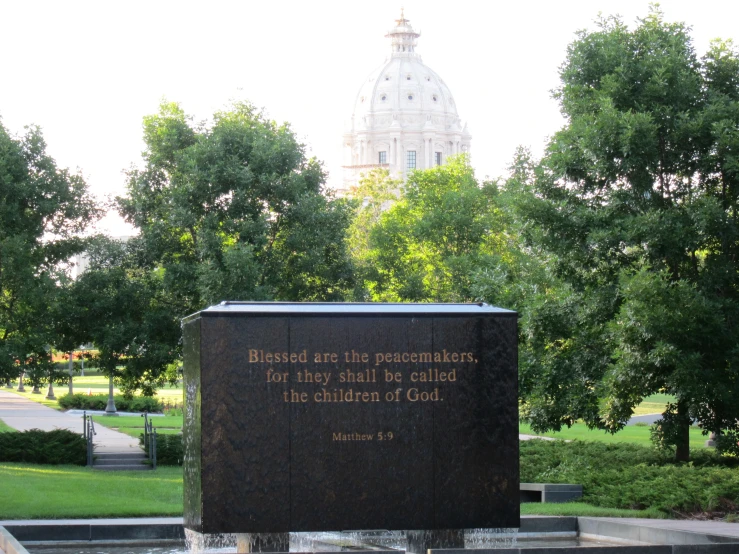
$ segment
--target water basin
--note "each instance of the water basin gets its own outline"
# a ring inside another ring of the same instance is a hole
[[[78,546],[60,547],[56,545],[28,546],[27,549],[30,554],[92,554],[193,554],[198,551],[189,550],[184,543],[165,546],[105,546]],[[571,548],[601,546],[614,546],[614,543],[602,541],[584,540],[574,537],[570,538],[536,539],[527,539],[512,541],[502,541],[498,544],[486,544],[483,548],[531,548],[552,547]],[[377,544],[368,544],[363,548],[348,541],[338,545],[335,539],[338,534],[328,534],[334,537],[325,537],[315,546],[326,546],[320,550],[296,550],[292,546],[305,546],[306,539],[302,538],[294,543],[293,536],[299,534],[291,534],[291,552],[321,552],[342,551],[346,552],[377,549]],[[236,546],[231,545],[219,547],[210,547],[204,550],[200,550],[198,554],[227,554],[236,553]],[[403,550],[386,544],[384,549],[392,549]]]

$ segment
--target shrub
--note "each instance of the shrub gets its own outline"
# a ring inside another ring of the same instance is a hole
[[[81,394],[77,394],[71,395],[67,394],[58,398],[58,404],[64,409],[102,410],[104,410],[107,404],[107,395],[95,395],[89,396]]]
[[[128,399],[127,399],[122,396],[115,396],[116,407],[122,411],[140,412],[161,413],[163,409],[162,403],[158,399],[151,397],[138,396]]]
[[[739,473],[734,469],[739,462],[736,458],[719,456],[711,450],[693,451],[693,461],[687,464],[674,462],[672,454],[647,447],[627,443],[615,444],[581,441],[572,442],[532,440],[520,442],[521,482],[577,483],[583,485],[583,501],[600,507],[638,509],[655,508],[666,513],[735,510],[739,502]]]
[[[61,407],[65,409],[104,410],[107,405],[108,395],[104,394],[92,395],[77,394],[71,395],[67,394],[59,398],[58,402]],[[151,413],[157,413],[162,411],[162,404],[158,399],[150,397],[144,397],[138,396],[128,399],[121,395],[115,395],[114,398],[117,410],[123,411],[138,412],[147,411]]]
[[[183,449],[182,434],[157,434],[156,451],[157,465],[174,465],[181,466],[183,463]],[[144,435],[140,434],[139,440],[148,455],[149,449],[149,445],[144,443]]]
[[[83,436],[68,430],[57,429],[52,431],[44,431],[36,429],[20,432],[0,433],[0,462],[18,462],[42,464],[63,464],[86,465],[87,457],[87,449],[86,442]]]

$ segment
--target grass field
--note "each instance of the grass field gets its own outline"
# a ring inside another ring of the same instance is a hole
[[[606,508],[594,506],[580,502],[570,502],[568,503],[524,503],[520,505],[521,515],[571,516],[594,517],[618,517],[641,518],[658,518],[663,519],[667,516],[658,510],[654,509],[640,510],[634,510],[611,508]]]
[[[181,467],[159,467],[156,471],[105,472],[74,466],[25,465],[5,463],[0,465],[0,479],[3,499],[0,503],[0,519],[33,519],[174,516],[181,516],[183,497],[182,472]]]
[[[104,416],[93,416],[94,423],[119,431],[135,438],[144,432],[144,418],[140,416],[120,416],[116,417]],[[158,433],[168,434],[181,432],[183,419],[181,415],[179,416],[156,416],[150,418]]]
[[[74,466],[48,466],[11,464],[0,464],[0,480],[3,484],[3,501],[0,505],[0,519],[32,519],[173,516],[182,515],[182,469],[178,467],[161,467],[151,472],[102,472]],[[578,515],[598,517],[665,517],[655,510],[625,510],[600,508],[581,503],[555,504],[528,503],[521,505],[521,513],[527,515]]]
[[[613,435],[600,430],[590,430],[584,423],[576,423],[570,428],[554,433],[534,433],[528,424],[519,424],[519,433],[549,437],[566,440],[576,440],[593,441],[609,443],[633,443],[645,446],[651,446],[650,433],[650,427],[643,425],[630,425]],[[709,437],[702,435],[700,428],[690,427],[690,448],[705,448],[704,443]]]
[[[0,419],[0,433],[3,432],[13,432],[16,430],[15,429],[9,426],[4,422]]]
[[[86,394],[89,392],[92,394],[107,394],[109,389],[108,378],[101,375],[87,375],[73,377],[73,392],[76,394]],[[25,383],[26,392],[23,393],[17,392],[17,381],[12,389],[3,389],[24,397],[55,409],[61,409],[58,404],[57,400],[48,400],[45,398],[49,387],[40,388],[42,394],[34,394],[31,392],[32,388]],[[181,406],[183,399],[183,390],[181,386],[172,386],[169,385],[157,390],[157,398],[166,404]],[[68,385],[54,385],[55,396],[58,397],[68,394],[69,390]],[[116,387],[113,394],[121,394],[121,391]]]
[[[674,402],[675,398],[671,395],[659,394],[654,394],[644,399],[644,401],[634,409],[634,415],[659,414],[663,412],[667,403]]]

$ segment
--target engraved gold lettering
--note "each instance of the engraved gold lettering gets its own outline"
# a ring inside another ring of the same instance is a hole
[[[376,383],[376,369],[368,369],[358,372],[354,372],[347,368],[345,371],[339,374],[339,383]]]
[[[385,383],[392,382],[402,382],[402,374],[399,372],[390,372],[386,369],[384,369]]]
[[[373,441],[375,434],[353,432],[351,433],[338,433],[334,432],[332,435],[332,441]]]
[[[345,352],[345,361],[348,363],[366,363],[369,361],[369,357],[368,353],[362,353],[356,352],[353,348],[350,352]]]
[[[444,399],[440,397],[439,389],[435,388],[432,392],[424,391],[420,391],[416,388],[410,388],[407,392],[406,397],[410,402],[423,401],[441,401]]]
[[[284,391],[283,396],[284,402],[297,403],[303,403],[308,402],[308,393],[304,392],[297,392],[292,389],[288,391]]]
[[[276,372],[271,368],[266,371],[266,378],[267,382],[275,382],[279,383],[281,382],[285,383],[288,381],[289,373],[287,372]]]

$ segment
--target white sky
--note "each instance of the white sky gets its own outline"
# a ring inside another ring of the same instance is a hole
[[[459,114],[472,131],[472,160],[479,177],[503,175],[517,145],[529,146],[539,155],[548,137],[563,124],[549,91],[558,85],[558,70],[576,30],[591,27],[598,14],[620,14],[629,25],[648,12],[648,2],[628,0],[493,1],[381,0],[360,2],[298,1],[214,1],[202,2],[139,0],[52,1],[0,0],[0,118],[10,133],[21,134],[25,124],[41,126],[51,154],[61,167],[79,168],[98,197],[124,193],[124,169],[140,161],[142,147],[141,117],[156,112],[161,98],[177,101],[199,122],[235,98],[249,99],[277,121],[288,121],[310,152],[324,162],[332,185],[340,184],[342,159],[341,136],[359,88],[368,74],[389,54],[389,40],[383,37],[398,16],[401,4],[415,29],[422,33],[418,47],[424,63],[441,75],[455,96]],[[660,3],[668,21],[684,21],[692,26],[695,47],[701,56],[712,38],[733,38],[739,45],[739,0],[664,0]],[[110,216],[98,228],[117,234],[131,234],[119,218]]]

